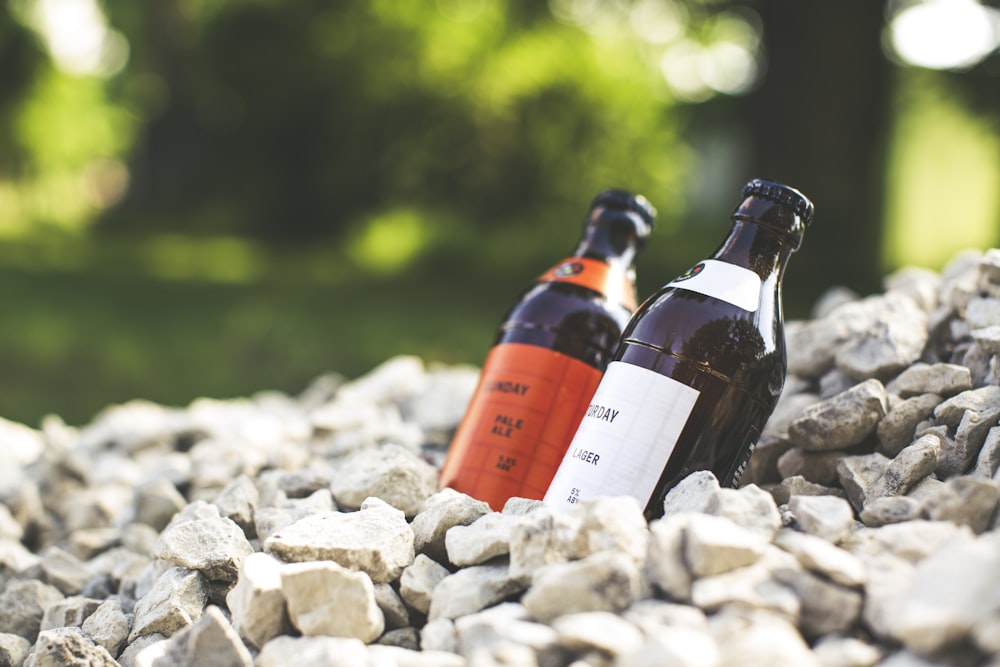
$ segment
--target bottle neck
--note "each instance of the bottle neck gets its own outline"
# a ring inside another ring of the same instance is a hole
[[[735,217],[729,235],[712,257],[719,260],[745,267],[757,273],[765,283],[769,278],[777,281],[779,286],[789,257],[798,245],[792,237],[775,229],[771,226],[748,219]]]
[[[589,218],[580,242],[573,255],[598,260],[627,270],[632,268],[644,239],[640,237],[637,225],[630,215],[624,211],[612,209],[596,209]]]

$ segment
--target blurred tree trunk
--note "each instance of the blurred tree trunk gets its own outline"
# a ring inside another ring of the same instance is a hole
[[[763,19],[767,66],[762,86],[747,99],[749,128],[752,136],[751,174],[783,182],[801,190],[816,206],[815,220],[793,262],[793,272],[785,283],[786,302],[809,304],[826,288],[840,283],[864,294],[880,290],[886,143],[890,96],[891,64],[882,51],[881,40],[885,11],[885,3],[872,0],[842,0],[838,2],[804,2],[800,0],[767,0],[756,5]]]

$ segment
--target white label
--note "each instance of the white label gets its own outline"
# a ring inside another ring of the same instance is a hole
[[[649,500],[699,395],[697,390],[656,372],[623,362],[611,362],[543,500],[546,506],[566,509],[589,497],[619,495],[635,496],[644,507]]]
[[[684,289],[720,299],[750,312],[755,312],[759,307],[761,280],[757,273],[746,268],[717,260],[704,260],[694,266],[681,276],[672,281],[668,286]]]

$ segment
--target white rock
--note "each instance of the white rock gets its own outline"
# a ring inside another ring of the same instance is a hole
[[[640,646],[634,650],[621,654],[614,667],[719,667],[722,659],[720,651],[715,640],[707,631],[683,627],[664,627],[655,634],[647,635]]]
[[[303,562],[325,560],[333,561],[346,568],[365,571],[374,582],[388,582],[397,579],[404,568],[412,563],[414,556],[413,533],[402,512],[375,497],[365,502],[359,512],[326,512],[309,515],[268,538],[263,545],[265,551],[289,562]]]
[[[802,566],[809,570],[820,574],[843,586],[854,587],[863,585],[866,580],[866,572],[863,562],[856,556],[822,538],[792,530],[786,529],[780,532],[774,542],[775,545],[794,556]]]
[[[389,359],[362,376],[340,386],[336,395],[336,399],[348,398],[352,399],[366,398],[377,403],[397,402],[418,395],[426,389],[428,381],[423,361],[417,356],[402,355]]]
[[[510,550],[510,540],[513,527],[518,522],[519,517],[490,512],[468,525],[458,525],[451,528],[446,532],[445,543],[448,559],[453,565],[462,566],[480,564],[497,557],[507,555]]]
[[[458,651],[458,641],[454,622],[450,619],[442,617],[426,623],[421,630],[420,642],[423,650],[444,651],[455,653]]]
[[[565,650],[559,643],[558,633],[548,625],[532,621],[523,605],[516,603],[506,602],[479,612],[456,619],[454,626],[458,652],[469,659],[470,663],[475,664],[485,656],[492,656],[497,653],[503,654],[508,647],[516,646],[527,651],[520,651],[521,660],[512,664],[562,665],[565,659]]]
[[[754,484],[749,484],[738,489],[720,488],[711,495],[704,511],[708,514],[727,518],[741,527],[758,535],[766,541],[771,541],[779,531],[782,525],[780,513],[772,495]]]
[[[404,569],[400,578],[400,594],[409,605],[421,613],[428,614],[434,589],[450,573],[445,567],[434,561],[424,554],[418,554],[411,565]]]
[[[338,637],[353,637],[367,643],[375,640],[384,630],[384,618],[375,598],[374,586],[370,577],[363,572],[351,571],[331,561],[288,564],[281,569],[282,590],[287,602],[289,617],[296,628],[305,636],[327,635]]]
[[[449,652],[425,650],[423,651],[394,646],[372,645],[367,648],[372,667],[466,667],[467,661],[463,657]]]
[[[257,552],[250,555],[243,560],[236,585],[226,596],[226,603],[232,615],[232,623],[237,632],[252,645],[259,648],[275,637],[285,632],[289,627],[285,598],[281,590],[281,562],[266,554]]]
[[[728,518],[710,515],[692,514],[686,529],[685,552],[685,560],[692,574],[697,577],[710,576],[719,574],[754,563],[765,553],[769,540],[736,524]]]
[[[560,643],[575,651],[597,650],[615,656],[636,650],[643,644],[643,635],[641,631],[617,614],[605,611],[594,611],[561,615],[552,621],[552,627],[558,634]]]
[[[813,653],[823,667],[873,667],[882,659],[883,651],[876,647],[861,640],[850,637],[831,636],[818,641],[813,648]]]
[[[572,559],[579,559],[598,552],[610,550],[627,554],[637,562],[643,560],[646,554],[648,538],[648,525],[643,513],[642,505],[633,497],[626,496],[587,498],[556,522],[556,538],[564,543],[560,550]]]
[[[668,492],[664,499],[664,517],[674,514],[692,512],[705,512],[709,502],[716,491],[720,489],[719,481],[711,471],[697,471],[690,474],[683,479]]]
[[[522,583],[511,578],[507,564],[471,566],[460,570],[442,579],[433,590],[428,615],[429,620],[440,618],[456,618],[473,613],[502,601],[522,590]]]
[[[157,633],[168,636],[192,624],[200,618],[207,601],[207,593],[203,577],[199,572],[181,567],[170,567],[156,581],[152,589],[138,600],[135,607],[135,617],[129,639],[130,643],[141,636]]]
[[[807,533],[824,539],[835,544],[850,535],[854,529],[854,513],[849,503],[841,498],[830,496],[793,496],[789,502],[789,508],[795,517],[798,527]]]
[[[602,551],[580,560],[543,566],[537,570],[532,578],[531,586],[522,598],[522,603],[533,617],[544,622],[564,614],[589,611],[603,611],[620,612],[638,599],[640,591],[640,572],[634,560],[624,554],[610,551]]]
[[[647,557],[644,566],[646,577],[659,589],[675,600],[689,600],[692,580],[685,557],[685,537],[687,528],[691,520],[697,514],[684,513],[667,516],[651,523]]]
[[[118,663],[114,659],[104,648],[95,644],[83,635],[83,631],[76,627],[63,627],[40,632],[32,650],[23,664],[23,667],[65,667],[69,665],[85,665],[89,667],[117,667]]]
[[[368,657],[368,650],[364,642],[356,638],[324,636],[313,636],[301,637],[279,636],[269,641],[261,650],[255,661],[255,667],[289,667],[290,657],[294,655],[294,664],[301,667],[367,667],[370,663]]]
[[[801,608],[801,601],[785,584],[776,580],[775,575],[778,571],[802,569],[795,558],[776,547],[771,546],[762,558],[754,564],[715,576],[700,578],[693,582],[691,593],[691,602],[702,610],[713,612],[732,605],[769,610],[791,619],[797,619]]]
[[[112,657],[117,657],[128,638],[129,632],[129,621],[123,612],[119,599],[109,598],[100,604],[93,614],[87,617],[82,624],[81,628],[86,636],[90,638],[94,643],[106,649]]]
[[[712,617],[709,623],[710,631],[721,654],[720,667],[774,667],[778,665],[794,665],[798,667],[818,667],[819,663],[795,628],[779,615],[767,611],[732,608],[724,610]]]
[[[235,581],[243,558],[254,552],[239,525],[229,519],[220,517],[208,518],[176,522],[167,527],[161,535],[155,547],[154,555],[158,558],[169,561],[181,567],[201,572],[208,580],[230,582]]]
[[[236,632],[217,607],[209,606],[201,617],[194,624],[175,634],[165,642],[158,646],[159,655],[149,661],[149,667],[254,667],[253,659]]]
[[[414,535],[414,548],[419,553],[424,553],[439,563],[448,563],[445,543],[447,531],[455,526],[470,524],[491,511],[488,504],[450,488],[445,488],[428,498],[417,515],[413,518],[411,525]]]
[[[425,501],[437,491],[437,470],[412,451],[399,445],[388,444],[377,447],[361,449],[344,457],[337,465],[337,470],[331,486],[334,498],[341,507],[357,510],[368,497],[376,497],[403,511],[407,517],[413,517],[419,512]]]

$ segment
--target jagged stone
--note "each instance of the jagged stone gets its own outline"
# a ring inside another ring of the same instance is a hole
[[[162,575],[157,578],[151,590],[140,598],[135,604],[135,616],[129,642],[135,641],[139,637],[155,633],[169,636],[195,622],[200,617],[207,602],[207,592],[204,578],[198,571],[177,567],[170,567]]]
[[[469,525],[457,525],[448,530],[446,534],[445,543],[448,561],[457,566],[476,565],[510,553],[510,534],[518,520],[517,516],[489,513],[481,517]]]
[[[101,603],[94,612],[83,621],[81,628],[86,636],[90,638],[94,643],[105,648],[112,657],[117,657],[128,639],[130,627],[129,620],[126,616],[118,599],[108,599]]]
[[[493,564],[467,567],[445,577],[433,588],[428,613],[428,620],[440,618],[457,618],[480,610],[498,603],[521,591],[524,585],[510,576],[508,564]]]
[[[281,571],[282,563],[269,555],[257,552],[248,556],[243,560],[236,584],[226,597],[227,606],[231,613],[233,625],[238,634],[258,649],[275,637],[287,632],[290,628],[285,598],[282,592]]]
[[[754,563],[764,554],[770,539],[746,529],[727,518],[709,515],[691,514],[685,533],[684,557],[690,571],[695,577],[710,576],[722,573]]]
[[[327,635],[338,637],[353,637],[367,643],[373,641],[383,633],[385,625],[383,615],[377,604],[372,580],[366,573],[351,571],[331,561],[286,564],[281,570],[282,592],[287,602],[288,613],[292,623],[305,636]]]
[[[523,605],[534,618],[546,622],[564,614],[591,611],[621,612],[640,596],[640,572],[634,560],[621,553],[602,551],[580,560],[563,563],[555,563],[539,568],[533,576],[531,586],[522,598]]]
[[[910,298],[903,295],[889,292],[882,296],[870,297],[864,300],[879,311],[871,325],[850,338],[836,350],[835,357],[836,367],[858,379],[890,377],[918,360],[924,349],[928,339],[928,315]]]
[[[798,625],[805,637],[813,639],[833,634],[847,634],[859,621],[862,609],[863,597],[859,591],[840,586],[825,580],[808,571],[793,569],[779,569],[774,574],[775,580],[787,586],[796,594],[800,601],[800,609]]]
[[[914,436],[917,425],[926,420],[933,414],[933,410],[943,401],[942,397],[936,394],[931,393],[917,395],[902,401],[891,408],[879,423],[876,429],[878,440],[877,451],[886,456],[892,458],[915,440]]]
[[[836,451],[830,452],[809,452],[797,447],[791,447],[778,459],[777,468],[782,478],[799,477],[813,484],[824,486],[832,486],[838,483],[837,467],[843,456],[843,452]]]
[[[712,496],[721,486],[712,471],[697,471],[688,475],[683,479],[666,494],[664,501],[664,516],[686,512],[704,512]]]
[[[775,545],[794,556],[803,567],[810,571],[820,574],[838,584],[848,587],[862,586],[866,580],[866,572],[863,562],[851,553],[822,538],[788,529],[783,529],[774,541]]]
[[[704,511],[708,514],[727,518],[741,527],[750,531],[767,541],[771,541],[781,527],[781,516],[773,496],[756,485],[750,484],[738,489],[720,488],[711,495]]]
[[[685,533],[694,513],[681,513],[666,516],[651,523],[647,557],[645,561],[645,575],[658,589],[674,600],[689,601],[693,577],[689,571],[685,558]]]
[[[903,371],[887,384],[886,388],[888,392],[906,398],[927,394],[949,397],[973,389],[969,368],[957,364],[939,363],[930,364],[918,362]]]
[[[833,636],[820,639],[813,648],[813,653],[823,667],[874,667],[883,657],[884,651],[877,647],[858,639],[850,637]]]
[[[953,522],[957,524],[970,526],[974,532],[981,533],[991,528],[1000,498],[1000,482],[968,476],[951,478],[937,488],[935,492],[925,497],[921,503],[921,513],[932,520]]]
[[[875,432],[878,423],[886,414],[888,408],[886,389],[878,379],[869,379],[841,393],[807,407],[798,418],[791,423],[788,430],[790,440],[803,449],[809,451],[826,451],[843,449],[859,444]]]
[[[147,525],[158,531],[162,531],[168,524],[176,513],[182,510],[188,504],[186,500],[169,480],[162,478],[156,478],[140,486],[135,493],[135,512],[136,520]]]
[[[691,602],[708,613],[734,606],[766,610],[778,613],[789,619],[797,619],[801,610],[802,603],[791,589],[776,578],[778,572],[802,569],[795,557],[776,547],[770,546],[762,558],[753,564],[718,575],[696,579],[691,587]]]
[[[0,666],[5,667],[20,667],[27,656],[33,644],[23,637],[9,633],[0,633]]]
[[[848,537],[854,531],[854,514],[848,502],[841,498],[830,496],[793,496],[789,502],[789,507],[795,518],[797,526],[804,532],[824,539],[832,543],[836,543]]]
[[[398,445],[383,445],[378,447],[361,449],[346,456],[337,466],[337,472],[331,484],[333,495],[339,506],[350,509],[358,509],[368,498],[375,497],[404,512],[407,517],[413,517],[419,512],[425,501],[437,492],[437,470],[409,449]]]
[[[521,651],[521,660],[512,664],[551,666],[566,664],[567,652],[560,644],[557,632],[550,626],[532,620],[528,612],[521,603],[505,602],[485,610],[456,619],[452,631],[454,635],[454,651],[469,659],[470,663],[476,664],[485,656],[492,658],[493,652],[504,653],[509,646],[517,646],[527,651]],[[446,629],[441,627],[440,634],[446,634]]]
[[[461,656],[441,651],[419,651],[409,648],[398,646],[370,645],[367,650],[372,665],[391,665],[401,667],[466,667],[467,661]]]
[[[101,605],[99,600],[86,598],[82,596],[72,596],[48,605],[45,609],[39,629],[41,631],[63,627],[81,627],[84,621]]]
[[[410,623],[409,613],[405,604],[399,593],[389,583],[378,583],[374,585],[376,603],[383,614],[386,633],[409,627]]]
[[[41,631],[30,653],[24,663],[23,667],[68,667],[72,666],[103,667],[118,667],[118,664],[105,648],[97,645],[85,637],[81,629],[76,627],[67,627]]]
[[[243,644],[239,636],[217,607],[209,606],[197,622],[174,635],[166,641],[149,648],[140,655],[140,660],[147,661],[148,667],[253,667],[254,663],[252,656]]]
[[[558,635],[560,643],[572,650],[580,652],[596,650],[611,656],[616,656],[637,650],[643,642],[643,635],[641,631],[619,615],[606,611],[592,611],[567,614],[557,617],[551,625]]]
[[[919,518],[921,514],[921,503],[917,500],[908,496],[889,496],[874,499],[866,503],[864,509],[860,514],[860,518],[865,525],[871,527],[876,527],[913,520]]]
[[[281,507],[261,507],[254,514],[254,527],[259,541],[263,543],[274,534],[293,524],[297,521],[314,513],[335,511],[336,507],[330,489],[322,489],[303,499],[286,500]]]
[[[877,479],[866,496],[866,507],[870,500],[887,496],[905,495],[915,484],[935,470],[941,450],[940,440],[935,434],[927,434],[906,447],[890,462],[882,476]]]
[[[468,525],[491,511],[488,504],[450,488],[445,488],[427,499],[419,513],[413,518],[411,525],[414,535],[414,547],[416,552],[425,554],[438,563],[447,563],[446,534],[453,526]]]
[[[255,514],[260,501],[260,494],[253,482],[246,474],[239,476],[222,489],[212,502],[218,508],[220,516],[230,519],[242,529],[247,538],[257,537],[255,521]]]
[[[0,628],[0,632],[18,635],[33,643],[37,639],[45,608],[63,600],[63,596],[59,590],[38,580],[23,580],[13,579],[6,584],[0,596]]]
[[[374,582],[388,582],[397,578],[405,567],[412,563],[414,556],[414,535],[402,512],[377,498],[365,500],[358,512],[323,512],[309,515],[268,538],[264,543],[264,550],[288,562],[304,562],[322,560],[330,560],[347,568],[366,572]]]
[[[369,665],[368,650],[364,642],[356,638],[324,636],[308,636],[302,637],[280,636],[271,640],[263,646],[255,662],[255,667],[287,667],[289,663],[289,656],[295,656],[295,665],[302,667],[356,667]]]
[[[434,589],[446,577],[450,574],[447,568],[436,562],[424,554],[418,554],[411,565],[404,569],[400,578],[400,593],[406,603],[421,613],[428,614]]]
[[[786,505],[792,496],[822,496],[827,495],[841,497],[847,496],[843,490],[838,487],[825,486],[811,482],[800,475],[794,475],[785,479],[776,487],[772,488],[770,492],[778,505]]]
[[[837,471],[840,482],[846,493],[848,499],[857,511],[862,511],[867,501],[873,497],[873,490],[878,481],[883,477],[890,464],[890,459],[876,452],[871,454],[851,456],[846,456],[837,464]]]
[[[780,615],[764,610],[732,607],[723,610],[710,619],[709,628],[720,653],[720,667],[773,667],[777,665],[795,665],[799,667],[818,667],[819,663],[795,627]]]
[[[243,559],[254,551],[240,527],[230,519],[219,517],[214,506],[205,506],[213,508],[214,516],[172,522],[162,533],[155,547],[154,555],[158,558],[169,561],[181,567],[201,572],[208,581],[234,582],[237,578],[239,567]]]

